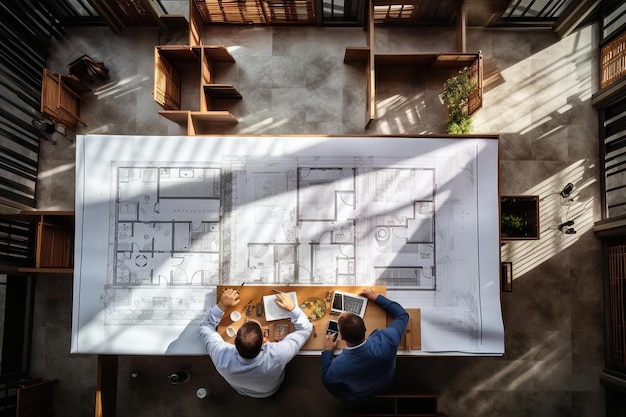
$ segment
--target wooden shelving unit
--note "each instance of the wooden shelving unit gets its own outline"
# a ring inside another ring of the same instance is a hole
[[[366,83],[366,110],[365,129],[376,117],[376,90],[375,86],[376,70],[386,66],[405,66],[433,68],[459,68],[470,67],[471,76],[478,82],[476,90],[470,99],[470,114],[482,106],[482,53],[467,53],[463,52],[455,53],[428,52],[404,53],[379,53],[374,50],[374,34],[375,30],[374,17],[374,2],[370,2],[366,25],[367,37],[367,46],[346,47],[343,63],[350,64],[359,64],[364,66]],[[464,38],[464,33],[460,33],[460,37]]]
[[[79,123],[86,126],[86,122],[80,117],[80,110],[81,96],[84,92],[91,91],[76,76],[69,74],[59,75],[51,72],[44,68],[43,73],[41,104],[41,113],[62,124],[75,131]]]
[[[23,260],[0,265],[0,271],[10,273],[31,273],[64,274],[73,273],[74,251],[74,236],[75,222],[74,212],[66,211],[24,211],[17,214],[3,216],[20,221],[25,226],[15,232],[15,240],[11,236],[7,237],[16,241],[26,238],[29,242]]]
[[[155,70],[154,99],[164,110],[158,113],[176,123],[187,126],[187,135],[199,135],[211,132],[211,124],[216,123],[237,124],[238,120],[232,113],[221,106],[223,100],[238,100],[243,97],[232,84],[215,84],[215,63],[235,63],[234,59],[225,47],[220,45],[168,45],[155,47]],[[189,99],[182,96],[183,89],[181,85],[182,80],[197,77],[199,73],[198,86],[199,102],[197,107],[189,105]]]

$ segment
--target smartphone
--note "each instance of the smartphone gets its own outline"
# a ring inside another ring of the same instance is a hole
[[[327,335],[330,331],[330,333],[334,333],[334,339],[335,341],[339,333],[338,326],[338,324],[336,320],[328,320],[327,329],[326,328]]]

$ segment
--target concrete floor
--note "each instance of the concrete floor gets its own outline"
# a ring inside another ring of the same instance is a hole
[[[513,292],[501,294],[507,353],[502,357],[398,358],[398,381],[409,387],[423,387],[440,391],[439,409],[451,416],[603,416],[605,398],[597,376],[603,365],[603,317],[600,247],[591,230],[592,222],[600,218],[599,205],[597,117],[589,102],[597,88],[597,28],[589,27],[560,40],[547,31],[468,29],[467,51],[484,53],[485,103],[474,119],[474,132],[500,134],[500,194],[537,194],[541,196],[541,240],[504,244],[501,259],[513,262],[514,279]],[[217,82],[233,82],[244,98],[230,106],[240,123],[233,126],[215,126],[212,133],[237,134],[439,134],[444,133],[446,112],[438,98],[445,75],[413,68],[395,68],[379,72],[377,83],[377,120],[365,131],[365,78],[361,67],[342,64],[345,47],[365,45],[365,34],[360,28],[216,27],[205,34],[206,43],[227,45],[237,63],[217,66]],[[327,394],[321,383],[319,357],[298,357],[289,365],[285,390],[274,400],[253,400],[239,396],[217,375],[208,357],[120,357],[117,416],[238,416],[243,414],[317,416],[349,416],[353,411]],[[185,129],[158,115],[152,96],[154,45],[187,43],[186,33],[141,29],[126,30],[118,36],[106,28],[69,28],[66,39],[52,46],[48,69],[66,73],[68,63],[85,53],[107,65],[111,80],[90,85],[94,92],[86,94],[80,115],[89,123],[77,133],[161,135],[185,134]],[[94,415],[96,358],[89,355],[70,355],[72,295],[72,276],[41,276],[37,281],[32,363],[33,376],[59,379],[55,399],[56,415],[70,417]],[[74,210],[74,142],[57,135],[57,143],[42,142],[38,197],[39,209]],[[454,51],[454,30],[396,29],[376,30],[376,52]],[[190,383],[175,386],[168,383],[167,374],[184,367],[193,373]],[[572,217],[576,223],[576,235],[562,235],[555,226]],[[573,201],[563,201],[557,194],[568,181],[576,185]],[[195,397],[195,390],[202,386],[210,390],[203,401]],[[138,371],[138,378],[130,378],[131,371]]]

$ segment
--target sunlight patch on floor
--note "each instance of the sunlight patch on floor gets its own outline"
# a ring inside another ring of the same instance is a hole
[[[540,239],[536,240],[508,242],[501,249],[501,261],[513,262],[513,274],[514,280],[520,278],[526,273],[575,243],[586,233],[591,231],[594,223],[594,196],[587,194],[588,187],[596,182],[595,177],[588,178],[587,170],[595,168],[585,160],[580,160],[523,193],[527,195],[537,195],[541,198],[539,203]],[[566,199],[559,194],[568,182],[574,184],[574,190]],[[559,225],[571,220],[575,223],[571,226],[562,227],[559,231]],[[571,227],[576,232],[569,234],[564,232]]]
[[[146,76],[136,75],[134,76],[125,78],[116,82],[109,83],[97,89],[94,93],[98,100],[103,99],[109,96],[119,97],[129,92],[135,91],[143,87],[141,85],[149,82],[150,78]]]
[[[72,162],[73,163],[68,163],[63,165],[57,166],[53,168],[43,171],[41,171],[38,175],[39,179],[42,179],[49,178],[60,173],[68,171],[73,171],[75,168],[76,164]]]

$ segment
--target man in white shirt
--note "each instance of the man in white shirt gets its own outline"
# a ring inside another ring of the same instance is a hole
[[[240,328],[237,333],[234,345],[225,341],[216,329],[224,313],[230,307],[236,305],[240,302],[238,291],[234,289],[226,289],[221,295],[218,303],[206,312],[199,329],[199,335],[205,345],[207,351],[220,375],[241,395],[259,398],[269,397],[277,392],[284,379],[286,366],[299,351],[309,338],[312,332],[312,325],[306,316],[287,294],[280,293],[276,295],[276,303],[282,308],[289,312],[290,318],[295,327],[295,331],[290,333],[281,341],[264,343],[263,334],[260,323],[254,320],[247,320]]]

